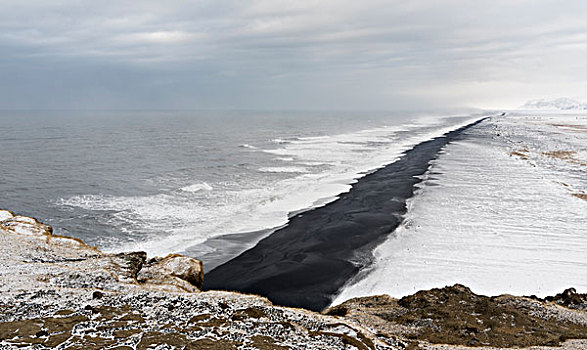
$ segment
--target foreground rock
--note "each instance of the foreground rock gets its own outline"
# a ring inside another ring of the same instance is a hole
[[[265,298],[228,292],[199,292],[203,277],[201,262],[189,257],[178,255],[149,259],[144,252],[106,254],[75,239],[52,235],[51,228],[31,218],[16,216],[9,212],[0,210],[0,349],[22,348],[101,349],[305,349],[401,349],[403,344],[387,344],[356,323],[299,309],[275,307]]]
[[[32,218],[13,215],[10,211],[0,210],[0,292],[4,292],[32,288],[95,288],[112,291],[154,290],[178,292],[186,291],[190,292],[199,291],[203,280],[203,270],[201,262],[195,259],[178,255],[171,255],[162,259],[153,259],[146,261],[146,252],[134,252],[114,254],[105,254],[77,239],[52,234],[52,228]]]
[[[75,239],[53,235],[51,227],[32,219],[0,210],[0,349],[32,348],[83,349],[275,349],[279,350],[296,349],[412,350],[419,349],[498,349],[510,348],[583,350],[587,348],[587,296],[570,289],[553,297],[543,299],[508,296],[488,297],[477,295],[461,285],[420,292],[398,300],[385,296],[352,299],[321,314],[306,310],[274,306],[266,299],[259,296],[217,291],[199,292],[203,279],[201,261],[179,255],[148,259],[144,252],[106,254]]]
[[[46,290],[23,291],[9,299],[3,295],[0,299],[1,314],[0,319],[0,345],[19,347],[34,344],[49,348],[58,347],[72,349],[102,349],[118,346],[117,349],[151,349],[157,346],[161,349],[301,349],[344,349],[351,345],[359,349],[392,349],[373,338],[369,332],[351,322],[342,322],[338,319],[300,310],[272,306],[266,299],[226,292],[186,293],[143,292],[119,293],[106,292],[99,294],[89,291],[82,293],[71,293],[52,289]]]

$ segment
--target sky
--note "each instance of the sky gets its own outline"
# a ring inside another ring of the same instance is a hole
[[[134,1],[118,0],[85,1],[63,0],[0,0],[0,109],[262,109],[393,110],[465,107],[490,108],[515,108],[529,99],[555,97],[587,98],[587,1],[505,0],[386,0],[287,0]]]

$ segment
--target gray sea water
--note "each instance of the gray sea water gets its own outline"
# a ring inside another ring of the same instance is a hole
[[[251,112],[181,111],[1,111],[0,151],[3,157],[0,172],[0,208],[35,217],[53,226],[57,233],[78,237],[107,251],[139,249],[158,255],[181,251],[217,236],[268,229],[285,224],[290,213],[321,205],[333,199],[364,173],[394,161],[405,150],[418,143],[464,124],[479,116],[464,114],[449,117],[440,113],[328,112]]]

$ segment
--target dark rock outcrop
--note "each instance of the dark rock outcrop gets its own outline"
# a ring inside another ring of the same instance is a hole
[[[323,312],[329,315],[343,315],[383,335],[390,337],[398,336],[407,340],[422,341],[438,344],[450,344],[472,346],[516,347],[546,345],[557,346],[568,339],[587,339],[587,312],[565,308],[551,302],[543,302],[524,297],[517,297],[509,295],[490,297],[475,294],[468,288],[458,284],[450,287],[421,291],[398,300],[387,296],[377,296],[352,299],[340,305],[328,309]]]
[[[548,301],[573,309],[583,310],[587,311],[587,294],[583,294],[579,293],[573,288],[569,288],[564,291],[554,296],[547,297],[543,300]]]

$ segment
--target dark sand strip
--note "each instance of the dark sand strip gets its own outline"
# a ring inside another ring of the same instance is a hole
[[[203,262],[207,270],[212,270],[255,246],[257,242],[269,235],[281,227],[242,233],[228,234],[210,238],[203,242],[187,248],[179,253],[185,255],[195,257]]]
[[[463,130],[479,123],[484,119],[420,144],[405,153],[399,160],[360,179],[349,192],[340,195],[339,199],[325,206],[304,212],[292,217],[288,225],[276,231],[237,257],[219,266],[205,275],[203,287],[207,290],[231,290],[262,295],[279,305],[301,307],[312,310],[320,310],[328,306],[332,298],[343,285],[371,260],[373,248],[384,240],[401,222],[406,210],[406,200],[414,195],[414,185],[422,181],[418,177],[426,172],[430,163],[444,146],[459,136]]]

